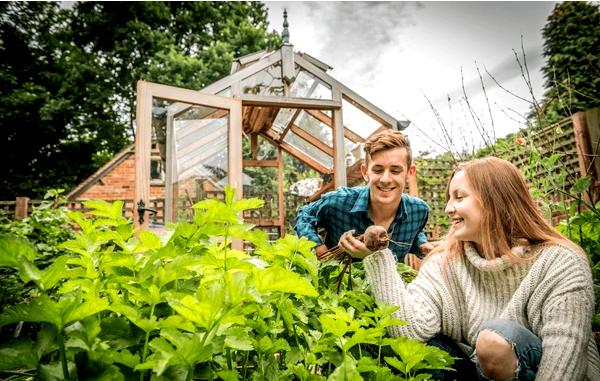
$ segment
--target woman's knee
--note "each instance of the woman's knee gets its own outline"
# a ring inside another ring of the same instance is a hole
[[[495,332],[490,330],[484,329],[479,334],[476,343],[476,348],[477,360],[482,371],[486,377],[494,379],[509,379],[515,376],[518,364],[517,357],[510,343],[504,338]]]

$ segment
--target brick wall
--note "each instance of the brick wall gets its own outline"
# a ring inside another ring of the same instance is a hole
[[[78,200],[96,199],[111,200],[134,200],[135,164],[135,153],[131,152],[126,154],[126,158],[101,178],[97,180],[83,192],[76,196]],[[163,199],[165,194],[163,181],[151,183],[150,194],[150,199],[158,198]]]

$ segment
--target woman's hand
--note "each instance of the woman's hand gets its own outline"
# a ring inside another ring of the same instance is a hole
[[[367,248],[364,243],[355,237],[354,236],[355,230],[351,230],[342,234],[339,241],[338,245],[347,253],[351,256],[355,258],[364,258],[373,252]]]

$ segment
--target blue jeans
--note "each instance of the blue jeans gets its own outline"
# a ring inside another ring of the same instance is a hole
[[[517,358],[517,366],[515,376],[505,381],[515,380],[526,381],[534,380],[536,375],[541,358],[542,352],[542,340],[522,325],[514,321],[506,319],[494,319],[483,323],[480,330],[488,330],[496,333],[510,343]],[[486,381],[492,380],[484,375],[477,361],[476,351],[470,358],[476,365],[479,379]]]
[[[487,329],[496,333],[508,341],[511,345],[518,359],[515,377],[508,380],[516,380],[525,381],[534,380],[542,354],[542,344],[539,338],[526,328],[517,322],[505,319],[495,319],[482,323],[481,330]],[[490,379],[484,375],[479,366],[475,352],[471,355],[470,360],[459,345],[450,338],[441,334],[437,334],[426,343],[432,345],[444,350],[456,359],[454,366],[455,371],[430,371],[434,380],[478,380],[489,381]]]

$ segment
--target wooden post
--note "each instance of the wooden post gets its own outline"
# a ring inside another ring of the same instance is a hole
[[[134,189],[135,193],[133,212],[134,218],[134,226],[139,226],[139,217],[136,206],[139,201],[143,201],[149,208],[149,194],[151,146],[152,122],[152,94],[151,85],[147,82],[141,80],[137,82],[136,115],[135,157],[135,163],[136,173]],[[149,223],[149,218],[144,217],[143,227],[147,227]]]
[[[333,157],[334,183],[335,189],[347,185],[346,176],[346,162],[345,155],[344,130],[342,109],[341,107],[333,110]],[[333,99],[342,103],[342,95],[341,91],[337,90],[333,92]]]
[[[595,186],[595,194],[594,198],[596,202],[600,200],[600,106],[586,111],[586,119],[588,131],[590,138],[591,151],[592,155],[591,159],[593,162],[593,169],[595,169],[594,178],[593,178]]]
[[[416,171],[414,175],[409,177],[408,180],[408,194],[415,197],[419,197],[418,187],[417,178],[417,174]]]
[[[279,236],[282,237],[285,235],[285,220],[286,212],[285,214],[284,194],[283,183],[284,179],[283,154],[281,147],[277,147],[277,160],[278,168],[277,166],[278,176],[278,185],[277,189],[278,199],[278,220]]]
[[[28,210],[29,198],[27,197],[18,197],[16,198],[14,219],[16,220],[20,220],[26,218],[28,215]]]
[[[580,176],[590,176],[592,179],[592,196],[595,200],[595,194],[596,192],[595,185],[598,180],[598,174],[593,162],[594,155],[599,153],[593,151],[590,133],[590,128],[594,127],[588,125],[588,119],[593,119],[586,116],[587,112],[578,112],[571,116],[574,131],[579,167]],[[584,195],[586,202],[594,202],[594,200],[590,200],[589,194]],[[593,114],[593,110],[588,111]]]

